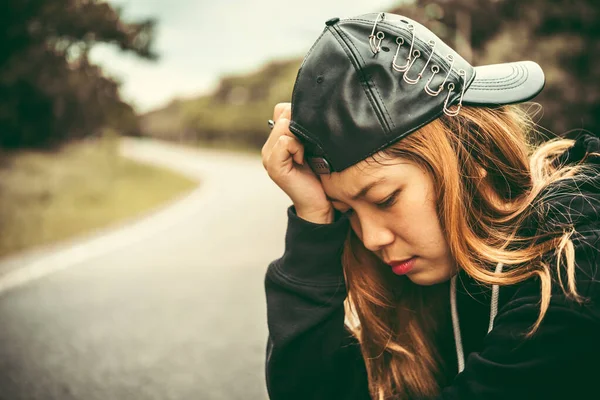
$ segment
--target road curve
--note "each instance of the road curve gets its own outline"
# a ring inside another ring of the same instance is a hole
[[[191,149],[155,141],[124,139],[120,152],[130,158],[171,168],[201,181],[198,189],[148,216],[75,240],[3,260],[0,264],[0,400],[41,399],[71,400],[144,399],[267,400],[264,379],[264,354],[267,331],[263,278],[268,262],[282,254],[286,220],[285,210],[291,201],[268,179],[259,157],[223,151]]]

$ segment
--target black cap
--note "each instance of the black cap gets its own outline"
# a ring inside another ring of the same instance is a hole
[[[490,106],[517,103],[529,100],[538,94],[544,86],[544,74],[539,65],[531,61],[525,61],[474,67],[426,27],[406,17],[389,13],[370,13],[347,19],[332,18],[305,57],[299,70],[293,91],[290,129],[305,145],[305,157],[315,172],[321,174],[341,171],[363,160],[435,119],[444,113],[453,116],[459,114],[461,105]]]

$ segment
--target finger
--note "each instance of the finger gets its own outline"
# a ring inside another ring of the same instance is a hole
[[[282,118],[291,119],[291,103],[284,103],[285,105],[279,117],[280,119]]]
[[[290,146],[290,151],[293,155],[293,159],[297,164],[304,165],[304,146],[294,135],[292,143]]]
[[[285,125],[286,121],[281,119],[276,120],[267,139],[261,151],[263,158],[268,157],[271,151],[273,146],[277,140],[282,134],[282,125]]]
[[[285,118],[281,118],[276,121],[274,126],[262,150],[263,154],[269,154],[273,146],[277,141],[279,137],[283,135],[293,137],[295,136],[289,130],[289,120]]]
[[[273,119],[275,122],[281,117],[283,112],[285,111],[288,106],[288,104],[291,108],[291,103],[287,103],[283,102],[282,103],[278,103],[274,108]],[[291,116],[291,112],[290,110],[290,114]]]
[[[292,155],[292,159],[298,164],[303,165],[304,163],[303,154],[304,156],[304,147],[301,143],[295,136],[293,137],[286,136],[279,140],[286,142],[286,150]]]
[[[273,147],[273,150],[269,158],[268,164],[276,171],[289,171],[293,166],[292,161],[297,155],[302,153],[301,145],[296,138],[285,136],[280,136],[278,140]]]

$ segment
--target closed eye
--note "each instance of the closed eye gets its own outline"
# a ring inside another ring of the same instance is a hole
[[[382,202],[379,203],[375,203],[377,207],[381,209],[385,209],[390,207],[395,204],[399,191],[400,190],[396,190],[386,199]]]
[[[383,201],[375,204],[378,208],[382,209],[386,209],[394,205],[396,202],[400,190],[396,190],[387,198]],[[350,208],[346,210],[339,210],[342,214],[347,215],[351,214],[354,210]]]

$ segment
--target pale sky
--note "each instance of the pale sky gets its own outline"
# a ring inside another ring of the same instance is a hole
[[[366,13],[385,11],[398,4],[400,0],[305,0],[290,2],[267,0],[169,0],[108,0],[114,4],[123,6],[125,17],[137,17],[154,16],[159,20],[154,48],[161,58],[155,63],[138,59],[109,46],[99,45],[92,50],[91,59],[104,67],[105,72],[122,82],[121,91],[123,98],[132,103],[138,112],[144,112],[164,105],[174,98],[191,97],[213,90],[222,74],[250,72],[257,69],[267,61],[274,59],[303,56],[321,33],[325,21],[333,17],[344,18]]]

